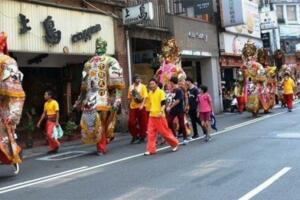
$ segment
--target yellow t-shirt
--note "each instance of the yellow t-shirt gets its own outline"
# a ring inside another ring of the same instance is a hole
[[[140,83],[136,88],[134,85],[130,86],[129,90],[128,91],[128,99],[130,99],[130,108],[133,109],[138,109],[140,107],[141,103],[137,103],[133,98],[131,93],[134,88],[138,91],[142,98],[147,98],[148,96],[148,92],[146,86],[144,84]]]
[[[292,78],[288,78],[287,80],[284,80],[283,85],[283,90],[284,94],[293,94],[294,90],[293,90],[295,86],[295,83]]]
[[[148,112],[150,112],[150,105],[151,107],[150,103],[149,96],[148,96],[145,101],[145,110]]]
[[[165,116],[164,112],[164,110],[162,114],[161,107],[161,102],[165,100],[166,100],[165,92],[159,88],[157,88],[154,92],[152,91],[149,92],[150,110],[150,117],[158,117],[160,115]]]
[[[57,101],[55,100],[51,100],[46,102],[45,101],[44,108],[45,113],[46,111],[47,116],[51,115],[55,115],[57,111],[58,113],[59,109],[59,105]]]

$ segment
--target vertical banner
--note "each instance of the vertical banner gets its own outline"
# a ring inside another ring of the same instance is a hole
[[[223,27],[227,27],[245,24],[244,7],[244,0],[221,0],[221,9],[222,25]]]

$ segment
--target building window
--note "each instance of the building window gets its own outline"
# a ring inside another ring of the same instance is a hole
[[[297,18],[296,5],[287,5],[286,8],[287,17],[287,21],[291,21],[293,22],[297,21]]]
[[[187,14],[187,16],[193,18],[195,17],[194,8],[195,7],[188,7],[186,8]]]
[[[284,5],[277,5],[276,8],[276,12],[278,20],[278,22],[280,22],[284,21],[283,6]]]
[[[191,18],[195,18],[199,19],[203,21],[210,22],[213,20],[213,0],[169,0],[168,5],[169,5],[169,9],[172,14],[189,17]]]

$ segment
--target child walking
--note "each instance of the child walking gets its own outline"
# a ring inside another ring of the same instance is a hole
[[[213,108],[211,96],[208,94],[207,90],[208,90],[207,86],[202,85],[201,87],[200,85],[200,93],[197,98],[198,106],[199,120],[200,118],[201,125],[203,128],[203,129],[205,136],[206,134],[205,139],[207,142],[211,140],[210,130],[210,125],[211,115],[213,112]]]

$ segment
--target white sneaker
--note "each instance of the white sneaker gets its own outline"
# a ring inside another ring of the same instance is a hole
[[[178,150],[179,146],[178,144],[176,147],[172,148],[172,151],[175,152]]]
[[[183,145],[186,145],[190,142],[188,140],[183,140]]]

